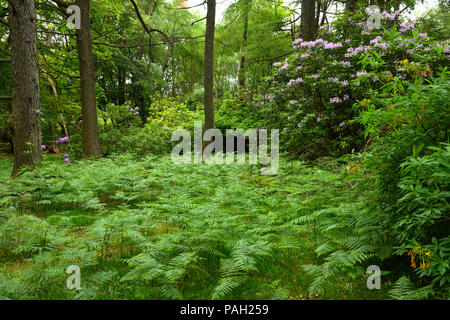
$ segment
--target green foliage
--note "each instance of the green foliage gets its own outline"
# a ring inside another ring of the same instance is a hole
[[[423,287],[419,289],[415,289],[413,284],[407,277],[402,277],[394,284],[393,288],[389,292],[390,297],[397,300],[420,300],[428,298],[432,292],[432,287],[430,286]]]
[[[383,13],[382,28],[369,31],[364,28],[367,16],[361,11],[337,13],[331,25],[321,25],[316,41],[293,40],[298,32],[291,10],[278,1],[237,1],[229,6],[216,29],[214,88],[216,127],[220,129],[280,128],[281,147],[289,158],[319,159],[312,163],[282,160],[278,176],[260,176],[257,165],[218,166],[173,164],[168,155],[173,146],[170,133],[177,128],[193,129],[194,121],[202,121],[204,24],[199,13],[179,9],[180,1],[136,1],[143,20],[153,32],[146,35],[129,0],[92,2],[90,16],[95,61],[97,113],[104,159],[78,160],[82,153],[80,81],[75,32],[67,28],[66,18],[53,3],[37,3],[41,95],[39,116],[45,152],[45,159],[35,167],[24,170],[16,180],[10,180],[11,160],[0,156],[0,299],[379,299],[447,299],[450,292],[449,182],[450,178],[448,47],[448,6],[443,3],[418,24],[404,21],[396,14]],[[8,151],[10,102],[2,98],[0,114],[0,149]],[[383,270],[382,290],[367,291],[365,267],[375,264]],[[0,63],[0,96],[12,95],[12,75],[9,65]],[[81,267],[82,288],[73,292],[66,288],[68,265]],[[7,26],[0,22],[0,50],[5,58],[10,56]],[[245,58],[245,88],[237,88],[236,77],[241,58]],[[248,18],[247,41],[243,39],[246,14]],[[70,163],[63,162],[63,153],[70,153]],[[58,138],[68,136],[67,142],[57,144]],[[7,19],[6,11],[0,8],[0,18]],[[393,3],[387,2],[383,7],[388,11]]]
[[[448,242],[449,182],[448,146],[450,125],[448,98],[449,87],[448,72],[442,66],[448,52],[445,42],[436,43],[410,25],[400,23],[398,32],[395,25],[370,42],[375,45],[385,43],[386,50],[368,50],[360,56],[359,63],[366,72],[355,80],[367,89],[363,98],[353,105],[353,110],[359,110],[360,114],[355,121],[363,126],[367,140],[366,152],[354,158],[347,168],[349,173],[348,182],[363,194],[359,208],[340,207],[327,210],[317,217],[319,231],[327,240],[315,251],[324,257],[320,264],[306,266],[305,270],[315,278],[309,290],[316,292],[323,290],[335,275],[342,273],[363,277],[364,266],[370,262],[379,265],[383,271],[392,273],[391,277],[410,277],[412,270],[417,274],[423,287],[414,292],[405,279],[401,278],[392,292],[393,298],[445,298],[448,294]],[[407,254],[412,263],[404,263]]]
[[[408,253],[411,257],[412,264],[415,264],[415,259],[419,260],[421,268],[417,270],[420,277],[431,278],[433,283],[440,287],[448,287],[450,282],[449,268],[450,250],[448,246],[450,242],[448,231],[450,226],[448,217],[450,197],[450,166],[448,162],[450,155],[450,144],[442,144],[442,147],[428,147],[434,153],[420,157],[413,157],[402,163],[402,178],[399,185],[402,190],[402,197],[398,202],[398,218],[394,227],[394,233],[399,244],[398,254],[403,254],[410,249]],[[415,150],[416,155],[421,150]]]
[[[341,199],[336,197],[344,186],[336,173],[312,168],[301,162],[282,163],[279,177],[259,176],[257,166],[243,165],[219,167],[206,165],[194,166],[173,164],[169,157],[151,156],[137,160],[135,156],[125,155],[102,160],[62,162],[60,158],[47,156],[40,167],[0,186],[1,203],[0,252],[0,296],[12,299],[190,299],[266,298],[270,299],[312,297],[304,289],[311,280],[298,266],[314,259],[314,244],[321,239],[315,238],[311,220],[293,222],[301,214],[313,217],[326,209],[331,210]],[[363,290],[355,292],[363,283],[357,282],[349,289],[346,276],[339,275],[332,291],[328,292],[328,297],[353,298],[372,294]],[[66,268],[74,263],[81,268],[81,291],[66,290]],[[325,186],[330,187],[331,192],[323,192]]]
[[[262,116],[257,110],[255,110],[252,103],[250,103],[251,97],[251,92],[247,91],[242,95],[246,98],[242,99],[235,97],[223,98],[220,106],[217,111],[215,118],[215,126],[218,128],[223,130],[228,129],[241,129],[243,130],[259,128],[263,125]]]
[[[150,115],[146,126],[154,128],[161,135],[179,128],[189,129],[193,127],[193,122],[201,118],[201,113],[199,107],[190,108],[178,98],[164,97],[157,95],[154,99],[149,111]]]

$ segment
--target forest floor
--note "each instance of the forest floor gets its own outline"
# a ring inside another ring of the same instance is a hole
[[[25,174],[13,181],[8,178],[13,164],[9,157],[0,157],[0,297],[42,299],[164,299],[169,298],[202,299],[220,298],[229,299],[382,299],[386,297],[386,290],[368,290],[364,276],[353,278],[341,275],[331,281],[321,294],[308,294],[308,287],[312,280],[301,266],[322,262],[314,249],[327,241],[316,230],[314,222],[300,223],[298,218],[328,207],[338,206],[341,201],[354,201],[355,197],[342,194],[349,187],[342,181],[343,169],[335,163],[325,162],[312,166],[299,161],[282,161],[277,176],[260,176],[258,167],[251,165],[174,165],[169,157],[151,156],[139,159],[126,155],[91,161],[73,161],[66,165],[60,156],[46,155],[41,167]],[[81,291],[71,291],[66,288],[66,267],[74,263],[81,267]]]

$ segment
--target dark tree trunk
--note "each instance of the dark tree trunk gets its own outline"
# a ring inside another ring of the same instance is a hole
[[[245,62],[246,58],[244,52],[246,48],[247,44],[248,34],[248,21],[249,7],[250,1],[246,0],[243,5],[244,6],[243,11],[243,28],[242,41],[240,51],[241,56],[240,58],[238,70],[238,83],[239,91],[242,95],[243,90],[245,87]]]
[[[90,29],[89,11],[90,9],[90,0],[77,0],[76,3],[81,9],[81,29],[76,31],[79,57],[81,84],[82,118],[83,157],[101,156],[101,150],[98,132],[95,86],[94,59]]]
[[[12,177],[16,176],[21,167],[28,165],[32,165],[41,160],[42,155],[41,148],[41,138],[40,125],[38,116],[40,92],[39,81],[39,72],[37,48],[36,15],[34,4],[34,0],[9,0],[9,18],[10,38],[13,87],[12,98],[13,96],[12,111],[9,121],[9,125],[12,132],[14,148],[14,165],[12,173]]]
[[[214,46],[215,24],[215,18],[216,0],[207,0],[207,13],[206,30],[205,41],[204,64],[204,97],[205,119],[205,130],[209,129],[214,128],[214,117],[213,98],[214,76]]]
[[[174,45],[171,43],[169,47],[170,49],[170,50],[171,70],[171,89],[172,97],[176,97],[176,93],[175,76],[176,76],[175,69],[175,62],[173,53],[174,49]]]
[[[318,30],[319,26],[320,16],[321,8],[320,4],[321,4],[319,0],[316,5],[316,9],[315,24],[315,31]]]
[[[306,41],[312,41],[315,37],[316,30],[315,7],[315,0],[302,0],[301,15],[300,37]]]
[[[355,12],[357,5],[357,0],[346,0],[345,5],[345,9],[346,11]]]
[[[119,65],[118,70],[118,102],[117,100],[118,105],[124,105],[125,103],[126,98],[125,95],[125,72],[123,67]]]

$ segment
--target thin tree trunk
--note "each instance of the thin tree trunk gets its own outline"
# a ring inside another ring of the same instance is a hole
[[[215,23],[215,18],[216,0],[207,0],[207,10],[206,33],[205,37],[204,66],[204,97],[205,119],[205,130],[209,129],[214,128],[214,115],[213,98],[214,76],[214,45]]]
[[[243,4],[244,8],[243,9],[243,28],[242,41],[240,51],[240,55],[241,55],[239,63],[238,72],[238,81],[239,93],[242,94],[242,93],[245,88],[245,62],[246,58],[244,53],[247,45],[248,33],[248,26],[249,4],[250,4],[249,0],[246,0]]]
[[[345,10],[347,11],[354,12],[356,10],[357,4],[357,0],[346,0],[345,5]]]
[[[302,0],[301,15],[301,19],[300,36],[303,40],[308,41],[312,41],[315,37],[316,30],[315,11],[315,0]]]
[[[39,81],[39,72],[37,46],[36,19],[36,14],[34,4],[34,0],[9,0],[9,19],[12,73],[13,83],[12,102],[12,112],[9,121],[9,125],[12,132],[14,148],[14,165],[11,177],[15,177],[22,167],[28,165],[32,165],[41,160],[42,156],[41,147],[41,136],[40,125],[38,116],[40,92]]]
[[[319,26],[320,17],[321,7],[321,1],[319,1],[321,0],[317,1],[316,7],[315,24],[315,30],[318,30]]]
[[[124,105],[125,103],[126,98],[125,97],[125,71],[123,67],[119,65],[118,70],[118,102],[117,100],[118,105]]]
[[[170,51],[171,69],[171,87],[172,97],[176,97],[175,77],[175,63],[173,54],[174,46],[172,43],[170,46]]]
[[[69,137],[69,135],[66,123],[61,111],[60,108],[58,93],[54,83],[51,77],[47,75],[47,78],[49,82],[50,86],[51,89],[54,97],[59,119],[60,119],[62,127],[63,127],[64,135],[68,137]]]
[[[76,31],[79,56],[81,84],[82,119],[83,157],[101,156],[101,149],[99,141],[96,102],[94,64],[94,59],[90,29],[89,11],[90,9],[90,0],[77,0],[76,3],[81,9],[81,28]]]

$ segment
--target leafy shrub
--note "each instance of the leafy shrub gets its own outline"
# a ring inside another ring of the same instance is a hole
[[[396,254],[408,254],[411,258],[411,266],[416,269],[420,277],[432,278],[434,285],[450,287],[450,238],[448,234],[450,227],[448,214],[450,209],[450,166],[449,162],[450,156],[450,144],[443,144],[442,147],[428,147],[434,153],[420,157],[413,157],[402,163],[402,178],[399,185],[402,190],[401,197],[398,202],[396,223],[393,228],[399,247]]]
[[[231,129],[242,129],[244,130],[258,128],[262,127],[264,123],[263,116],[259,111],[261,110],[254,108],[254,99],[250,91],[246,91],[241,97],[227,97],[221,100],[221,103],[217,111],[215,118],[215,124],[217,128],[222,130]]]
[[[349,183],[365,195],[359,209],[346,205],[336,208],[330,208],[314,213],[321,235],[327,239],[316,251],[323,259],[320,263],[305,266],[305,270],[315,278],[310,290],[314,292],[322,290],[329,279],[341,273],[363,276],[365,264],[376,263],[385,271],[391,271],[393,276],[410,276],[410,265],[396,260],[395,255],[411,258],[411,266],[427,287],[425,296],[444,297],[448,294],[448,201],[449,195],[448,172],[448,144],[441,145],[449,140],[450,113],[447,99],[449,90],[448,72],[442,66],[448,58],[448,42],[432,42],[427,35],[418,31],[414,23],[406,22],[385,31],[378,35],[363,31],[358,48],[354,45],[343,51],[351,62],[350,66],[359,65],[360,70],[350,82],[353,86],[348,93],[352,105],[344,107],[341,112],[352,110],[359,114],[354,120],[349,116],[346,121],[363,127],[367,141],[365,153],[359,156],[359,160],[348,164]],[[301,75],[297,90],[285,89],[290,99],[307,88],[314,88],[315,82],[308,82],[309,72],[303,74],[292,71],[300,64],[291,67],[288,59],[282,67],[281,79],[292,78],[290,87],[296,84],[295,77]],[[311,112],[309,122],[311,126],[306,133],[314,132],[320,137],[324,137],[320,124],[326,113],[321,116],[314,110],[321,102],[314,102],[305,106],[301,105],[299,113],[305,108]],[[305,59],[317,59],[323,63],[320,51],[326,50],[322,40],[308,43],[299,41],[300,47],[308,47]],[[325,94],[336,95],[336,88],[332,85],[327,87],[328,92],[312,91],[305,95],[305,99],[324,99]],[[333,50],[339,57],[340,44],[328,45],[337,47],[329,50],[333,60]],[[299,72],[312,67],[308,64],[301,66]],[[335,96],[344,102],[342,92]],[[317,139],[311,134],[310,140]],[[399,291],[394,296],[400,296]]]
[[[447,42],[440,43],[431,41],[427,35],[416,31],[414,23],[399,24],[399,31],[394,21],[382,21],[392,29],[365,31],[361,15],[357,14],[352,17],[344,14],[334,25],[334,30],[321,29],[319,39],[310,42],[299,39],[294,41],[295,54],[280,62],[276,62],[273,77],[267,80],[266,87],[267,93],[254,104],[254,113],[263,115],[267,127],[279,128],[283,133],[281,139],[285,149],[295,155],[305,154],[315,157],[328,154],[341,155],[355,149],[361,149],[364,145],[361,122],[351,121],[361,113],[361,105],[354,105],[355,101],[365,101],[378,91],[384,92],[391,81],[401,89],[403,80],[411,80],[420,76],[428,78],[446,61],[448,53]],[[415,60],[406,67],[400,62],[406,59]]]
[[[149,111],[150,115],[148,119],[148,126],[154,127],[156,131],[162,133],[174,130],[178,128],[183,128],[187,129],[193,127],[193,122],[201,117],[201,113],[198,107],[193,111],[184,103],[177,98],[167,97],[155,96]]]

